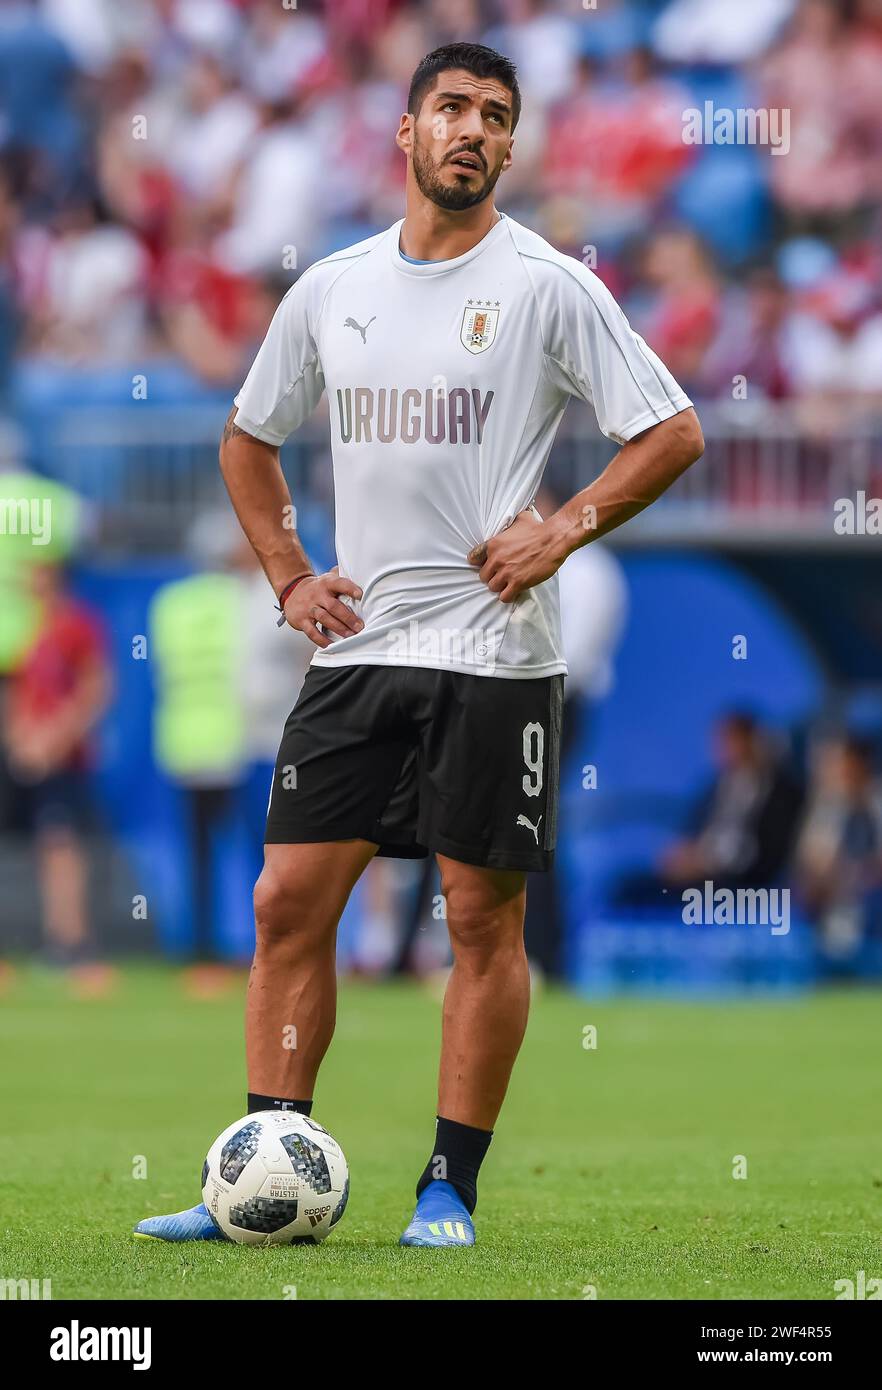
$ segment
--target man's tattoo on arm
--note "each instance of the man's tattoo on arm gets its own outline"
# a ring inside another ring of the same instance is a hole
[[[234,422],[234,418],[238,408],[234,405],[227,418],[224,428],[222,438],[222,443],[227,443],[235,437],[245,435],[247,432],[239,428]]]

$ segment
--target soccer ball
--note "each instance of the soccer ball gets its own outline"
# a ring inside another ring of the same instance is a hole
[[[261,1111],[246,1116],[227,1127],[212,1144],[203,1166],[202,1183],[203,1201],[218,1229],[233,1242],[260,1245],[321,1242],[342,1218],[349,1195],[349,1168],[340,1146],[318,1122],[298,1112]]]

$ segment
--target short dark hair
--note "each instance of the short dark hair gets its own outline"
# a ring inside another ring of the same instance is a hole
[[[492,49],[480,44],[458,42],[439,47],[425,56],[416,69],[411,80],[407,104],[408,112],[416,116],[428,91],[432,88],[439,73],[451,69],[462,69],[480,78],[495,78],[510,90],[512,98],[512,132],[517,124],[521,109],[521,99],[514,62]]]

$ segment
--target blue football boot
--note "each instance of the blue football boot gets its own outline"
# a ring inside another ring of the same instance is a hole
[[[468,1246],[474,1245],[476,1237],[472,1219],[457,1190],[449,1182],[436,1180],[429,1183],[419,1196],[413,1218],[400,1238],[399,1244],[403,1246],[431,1247]]]
[[[226,1238],[215,1224],[204,1204],[200,1203],[193,1208],[174,1214],[150,1217],[141,1220],[133,1230],[136,1237],[174,1242],[197,1240],[225,1240]]]

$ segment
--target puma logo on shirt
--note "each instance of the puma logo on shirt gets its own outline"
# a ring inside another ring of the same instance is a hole
[[[350,327],[358,331],[362,338],[362,342],[366,344],[366,336],[367,330],[377,317],[373,316],[363,328],[353,317],[347,317],[344,323],[343,327]]]

